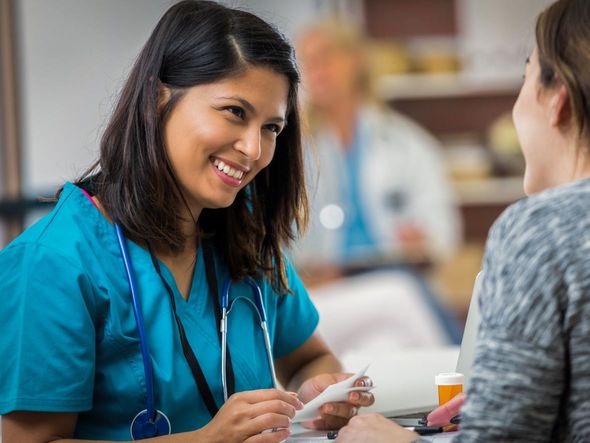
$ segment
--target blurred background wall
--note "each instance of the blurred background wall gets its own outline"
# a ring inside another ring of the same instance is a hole
[[[485,237],[492,222],[507,205],[523,196],[521,180],[523,164],[509,113],[519,89],[525,59],[531,47],[534,18],[549,1],[540,0],[226,0],[226,4],[248,9],[271,21],[292,38],[308,23],[322,16],[346,16],[363,27],[371,39],[370,54],[373,69],[378,76],[377,88],[380,98],[396,109],[419,122],[442,142],[445,165],[452,179],[463,221],[463,245],[447,263],[430,270],[429,277],[446,305],[460,317],[465,313],[474,276],[480,265]],[[0,111],[0,247],[6,244],[16,232],[47,210],[36,198],[52,195],[60,184],[77,176],[96,157],[98,140],[120,86],[136,55],[162,13],[173,1],[166,0],[0,0],[3,24],[1,60],[4,79],[0,93],[2,104]],[[7,166],[7,158],[19,158],[20,166]],[[8,139],[11,132],[18,135],[16,141]],[[11,95],[16,99],[15,107],[9,104]],[[16,74],[7,82],[7,71]]]

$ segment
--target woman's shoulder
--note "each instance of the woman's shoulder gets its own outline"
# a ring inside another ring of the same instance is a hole
[[[554,240],[579,237],[580,233],[587,232],[590,227],[590,217],[588,213],[590,206],[590,179],[585,179],[544,191],[529,197],[521,199],[507,208],[494,224],[491,231],[490,236],[525,238],[532,236],[541,237]]]
[[[507,209],[493,226],[489,236],[483,263],[484,275],[481,292],[480,307],[483,321],[486,325],[486,334],[504,334],[512,339],[519,337],[547,349],[558,346],[563,341],[562,331],[575,323],[569,319],[568,313],[576,312],[575,306],[581,306],[577,300],[588,300],[590,281],[590,203],[590,180],[583,180],[545,191],[519,201]]]
[[[106,228],[101,225],[100,214],[92,207],[87,207],[90,203],[78,187],[70,183],[66,183],[54,208],[48,213],[27,229],[12,242],[0,253],[0,257],[7,259],[12,259],[16,256],[41,250],[47,251],[49,255],[53,254],[61,260],[73,262],[80,262],[80,251],[93,247],[92,243],[96,241],[98,232]],[[105,219],[103,223],[108,224]]]

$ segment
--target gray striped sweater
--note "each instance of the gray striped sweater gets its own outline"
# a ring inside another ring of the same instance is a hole
[[[480,302],[482,319],[471,383],[462,413],[462,431],[454,442],[590,442],[590,178],[543,192],[515,203],[497,221],[490,232],[483,265],[484,273]]]

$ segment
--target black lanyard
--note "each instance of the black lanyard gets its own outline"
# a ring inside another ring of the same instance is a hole
[[[160,266],[158,261],[150,247],[150,255],[155,269],[164,285],[169,297],[180,338],[184,356],[189,366],[194,379],[201,396],[212,418],[215,416],[219,410],[196,356],[189,343],[182,323],[177,313],[174,295],[172,290],[162,275]],[[205,270],[210,293],[213,295],[217,330],[221,347],[221,332],[219,328],[221,320],[220,293],[218,289],[213,252],[209,241],[201,241],[205,260]],[[235,379],[232,366],[229,347],[227,347],[227,375],[228,395],[235,393]]]

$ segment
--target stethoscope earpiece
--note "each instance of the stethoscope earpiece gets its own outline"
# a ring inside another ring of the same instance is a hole
[[[130,429],[131,436],[133,440],[139,440],[159,436],[171,434],[171,426],[168,417],[162,412],[158,410],[155,411],[155,417],[151,419],[146,409],[145,409],[136,415],[131,424]]]

